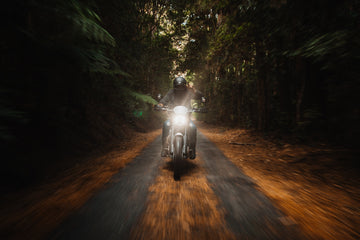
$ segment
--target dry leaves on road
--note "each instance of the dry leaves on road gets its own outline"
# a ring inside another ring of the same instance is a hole
[[[7,239],[42,239],[69,215],[79,208],[95,193],[105,185],[111,178],[116,173],[139,154],[143,148],[160,135],[160,130],[148,133],[134,133],[130,140],[122,143],[112,151],[105,153],[101,156],[82,163],[74,167],[69,169],[57,178],[50,182],[34,189],[28,189],[27,192],[18,192],[4,197],[0,211],[0,219],[1,223],[0,230],[1,234]]]
[[[238,129],[227,129],[199,123],[201,132],[217,145],[232,162],[244,171],[244,173],[256,181],[260,191],[267,195],[281,210],[293,219],[303,230],[309,239],[360,239],[360,232],[358,226],[360,226],[360,183],[358,169],[351,168],[347,164],[353,161],[354,154],[342,148],[331,148],[327,145],[309,146],[283,142],[280,144],[275,141],[266,140],[260,136],[249,131]],[[244,144],[229,144],[234,142]]]
[[[170,159],[166,159],[167,163],[161,167],[159,174],[154,183],[149,189],[149,197],[145,211],[139,223],[132,231],[133,239],[171,239],[175,240],[196,239],[218,240],[225,239],[235,239],[232,233],[227,229],[224,217],[224,210],[219,207],[219,200],[211,188],[206,178],[206,173],[202,165],[202,160],[198,158],[188,162],[184,168],[187,172],[182,174],[181,181],[174,181],[172,167]]]

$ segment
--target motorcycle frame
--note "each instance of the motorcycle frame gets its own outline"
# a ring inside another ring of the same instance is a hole
[[[185,126],[183,126],[181,130],[183,130],[184,133],[181,132],[183,131],[179,131],[175,132],[175,126],[171,117],[170,122],[171,124],[169,132],[170,140],[170,142],[168,142],[170,149],[170,151],[169,152],[172,158],[173,161],[174,159],[174,143],[175,137],[180,135],[183,139],[183,145],[182,149],[183,159],[187,159],[188,147],[188,135],[189,121],[187,122]],[[188,115],[188,121],[190,118],[189,113]]]

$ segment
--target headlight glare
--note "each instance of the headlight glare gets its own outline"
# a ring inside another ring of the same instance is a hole
[[[176,106],[174,109],[175,114],[186,114],[187,112],[187,108],[184,106]]]
[[[178,116],[175,116],[173,120],[174,124],[177,125],[185,125],[187,122],[187,120],[185,116],[181,116],[182,115]]]

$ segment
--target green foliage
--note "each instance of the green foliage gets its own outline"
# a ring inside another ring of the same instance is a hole
[[[138,93],[127,89],[127,90],[124,91],[126,92],[137,101],[139,101],[143,103],[151,104],[156,105],[157,103],[157,101],[155,100],[150,96]]]
[[[337,122],[337,129],[345,129],[340,125],[360,118],[351,113],[358,112],[358,108],[354,105],[356,92],[360,91],[359,86],[356,82],[360,74],[358,66],[360,53],[359,19],[358,4],[353,0],[344,2],[334,1],[328,4],[321,1],[308,2],[298,1],[204,1],[193,8],[189,16],[188,31],[191,40],[187,45],[184,52],[186,56],[181,66],[183,70],[189,69],[195,74],[198,87],[204,89],[209,99],[209,107],[214,114],[208,114],[209,118],[231,125],[252,126],[260,130],[277,129],[287,131],[302,128],[310,134],[317,129],[323,130]],[[341,105],[345,115],[337,115]],[[350,126],[346,131],[352,131]],[[315,111],[312,106],[317,106]]]
[[[348,46],[349,42],[349,32],[345,30],[337,31],[333,33],[329,33],[323,34],[319,36],[314,37],[308,41],[302,46],[288,56],[300,56],[313,59],[314,62],[320,62],[324,64],[323,67],[324,70],[335,66],[339,59],[347,58],[353,54]]]
[[[89,40],[95,42],[108,44],[114,47],[115,45],[115,39],[101,26],[99,24],[101,21],[100,17],[92,10],[87,7],[82,5],[77,1],[73,0],[69,2],[69,6],[64,6],[65,10],[63,14],[73,23],[74,32],[78,32]],[[71,10],[72,14],[68,14]]]
[[[144,0],[72,1],[19,0],[7,3],[0,13],[4,29],[0,46],[1,52],[0,143],[5,152],[16,153],[15,149],[24,148],[23,156],[37,158],[26,153],[42,149],[69,152],[86,145],[89,149],[103,145],[122,135],[127,122],[143,130],[153,114],[151,110],[158,93],[165,94],[171,85],[171,78],[179,72],[187,72],[189,80],[207,96],[209,112],[206,119],[224,124],[252,127],[262,130],[277,129],[291,130],[303,128],[310,132],[320,125],[333,129],[334,135],[340,132],[360,131],[354,126],[359,120],[357,103],[360,47],[358,2],[354,0],[344,1],[331,1],[330,5],[322,1],[214,1],[210,0],[190,1]],[[176,48],[185,43],[183,50]]]
[[[37,170],[36,174],[40,174],[41,168],[63,160],[62,156],[75,152],[82,153],[105,146],[115,139],[123,138],[129,126],[145,131],[152,126],[152,105],[157,103],[153,98],[159,93],[165,93],[170,85],[169,76],[178,53],[173,47],[172,41],[175,34],[167,25],[166,17],[171,5],[168,1],[112,1],[102,2],[95,0],[90,1],[74,0],[68,1],[20,0],[9,3],[7,7],[1,9],[1,15],[5,28],[0,47],[2,51],[1,59],[4,64],[0,66],[2,74],[0,85],[1,90],[0,103],[0,145],[5,155],[9,156],[3,168],[6,174],[17,174],[17,166],[30,161]],[[58,152],[59,159],[46,157],[47,153]],[[46,160],[39,158],[41,154]]]

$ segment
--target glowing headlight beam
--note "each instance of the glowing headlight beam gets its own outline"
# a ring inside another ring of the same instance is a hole
[[[176,106],[174,109],[175,114],[186,114],[187,112],[187,108],[184,106]]]
[[[187,118],[184,116],[175,116],[173,120],[174,124],[177,125],[185,125],[187,122]]]

